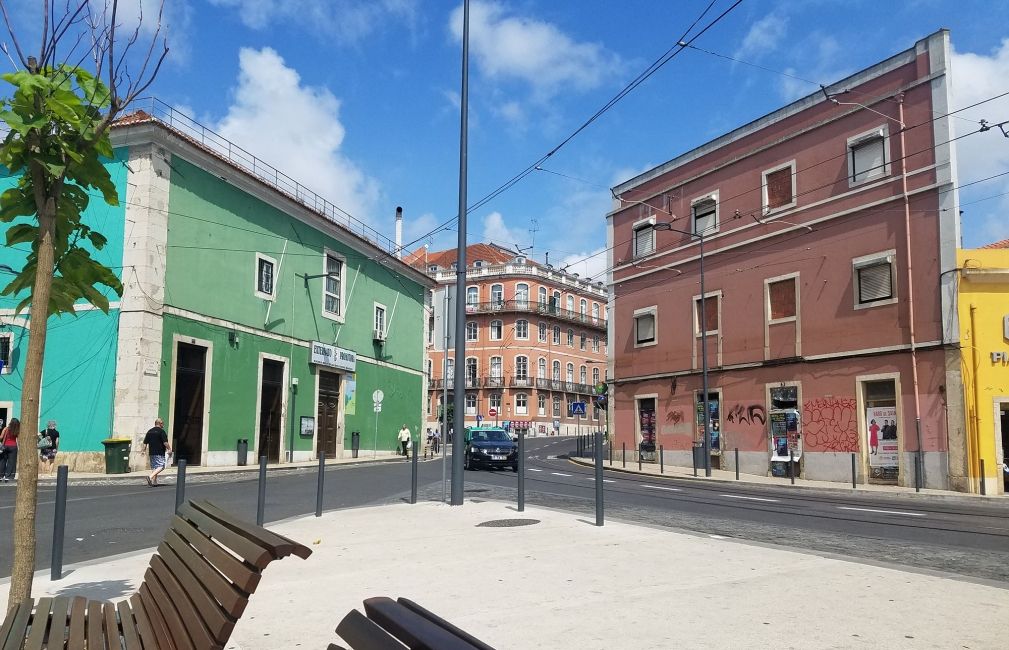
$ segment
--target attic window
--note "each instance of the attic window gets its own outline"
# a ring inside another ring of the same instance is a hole
[[[527,259],[523,256],[519,256],[514,259],[515,263],[520,264],[525,264]]]
[[[457,268],[457,264],[456,262],[452,262],[450,265],[450,269],[452,270],[456,270]]]
[[[436,272],[439,270],[439,266],[436,264],[433,264],[429,265],[428,270],[430,272]]]
[[[482,260],[475,260],[473,264],[474,267],[479,268],[484,266],[484,261]]]

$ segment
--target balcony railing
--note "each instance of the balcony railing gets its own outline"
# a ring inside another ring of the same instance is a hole
[[[502,389],[507,387],[517,389],[526,388],[585,395],[592,395],[594,390],[592,385],[544,378],[520,377],[511,374],[510,376],[472,377],[466,377],[465,388],[470,389]],[[454,379],[429,379],[428,386],[430,390],[454,389]]]
[[[489,302],[466,303],[466,314],[487,314],[513,312],[536,314],[568,322],[578,323],[591,328],[606,330],[606,323],[605,319],[551,305],[528,300],[493,300]]]

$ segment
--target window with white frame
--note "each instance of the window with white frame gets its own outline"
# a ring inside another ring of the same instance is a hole
[[[797,313],[797,276],[766,280],[765,284],[768,322],[773,323],[791,321],[795,320]]]
[[[471,286],[466,288],[466,305],[470,306],[474,306],[479,304],[479,287],[475,286]]]
[[[342,304],[343,300],[342,285],[344,261],[332,254],[326,254],[325,259],[324,296],[324,314],[339,317],[343,317]]]
[[[575,299],[573,295],[569,294],[566,297],[567,311],[571,314],[573,314],[575,309]]]
[[[849,185],[853,185],[890,174],[888,159],[888,130],[886,125],[870,131],[856,135],[847,140],[848,156],[848,171]]]
[[[561,381],[561,364],[559,360],[554,360],[552,363],[552,380],[557,381]]]
[[[471,357],[465,359],[465,380],[467,387],[477,387],[478,367],[478,362],[476,358]]]
[[[537,374],[538,378],[545,379],[547,378],[547,370],[546,360],[544,357],[540,357],[538,360]]]
[[[794,206],[796,202],[796,195],[794,186],[795,172],[795,163],[792,161],[784,165],[763,172],[763,207],[765,213]]]
[[[374,320],[373,318],[374,334],[384,339],[387,333],[386,310],[386,306],[379,303],[374,303]]]
[[[484,266],[485,262],[482,260],[476,260],[472,263],[475,268],[480,268]]]
[[[490,291],[491,301],[494,306],[502,306],[504,299],[504,292],[503,285],[499,284],[493,284]]]
[[[528,321],[523,319],[516,320],[515,329],[515,334],[517,339],[526,340],[529,338],[528,334]]]
[[[633,329],[634,343],[635,347],[654,345],[657,339],[656,327],[657,325],[657,307],[653,306],[651,307],[635,310],[633,317]]]
[[[568,329],[567,332],[567,345],[570,347],[574,347],[574,333],[573,329]]]
[[[895,250],[891,250],[858,258],[853,261],[853,272],[854,303],[855,309],[884,304],[890,304],[896,301],[894,277]]]
[[[521,355],[515,357],[515,379],[521,381],[528,381],[528,357]]]
[[[503,359],[499,356],[494,356],[489,358],[490,366],[490,378],[499,380],[503,378]]]
[[[588,305],[586,299],[580,299],[579,312],[583,322],[588,313]]]
[[[479,328],[478,324],[474,321],[466,321],[466,341],[478,341],[479,334]]]
[[[537,394],[537,412],[538,416],[546,416],[546,395],[541,393]]]
[[[559,418],[561,415],[561,398],[558,394],[553,397],[552,408],[552,413],[554,418]]]
[[[547,306],[547,288],[542,286],[538,288],[538,301],[539,305],[543,306]]]
[[[703,301],[699,296],[694,302],[695,335],[699,337],[705,328],[708,335],[717,334],[719,330],[719,308],[720,294],[708,294]],[[703,310],[703,320],[702,317],[702,308]]]
[[[600,337],[598,335],[594,335],[592,345],[592,351],[595,352],[599,352]]]
[[[502,394],[498,392],[494,392],[489,395],[489,407],[500,410],[502,402]]]
[[[574,363],[566,363],[566,383],[574,383]]]
[[[581,364],[580,369],[579,378],[579,382],[583,385],[587,384],[587,377],[588,379],[587,370],[587,366]]]
[[[649,220],[633,224],[633,248],[632,255],[636,258],[643,257],[652,254],[655,249],[655,237],[654,220]]]
[[[695,234],[708,234],[718,231],[717,210],[717,195],[713,194],[694,202],[691,207],[692,215],[692,232]]]
[[[256,255],[256,272],[255,295],[260,298],[270,300],[274,299],[276,261],[272,258],[258,253]]]
[[[592,382],[594,386],[599,384],[600,376],[600,370],[597,366],[592,369]]]
[[[490,323],[490,340],[502,340],[503,325],[502,320],[492,320]]]
[[[583,331],[580,335],[579,343],[580,349],[581,350],[586,350],[587,338],[587,336]]]
[[[599,318],[600,312],[599,303],[592,303],[592,316],[593,322],[597,322]]]
[[[515,299],[517,307],[523,309],[528,307],[529,295],[529,286],[525,283],[517,283],[515,290]]]
[[[544,322],[538,322],[538,342],[547,342],[548,337],[547,332],[547,324]]]
[[[528,398],[526,393],[517,393],[514,398],[515,402],[515,413],[518,415],[528,415]]]
[[[553,328],[553,333],[552,340],[554,345],[560,345],[561,341],[561,330],[560,326],[556,325]]]
[[[477,398],[476,394],[472,393],[466,393],[465,398],[465,415],[476,415],[477,403]]]
[[[439,266],[436,264],[432,264],[428,266],[429,273],[430,272],[435,272],[439,271]]]
[[[11,357],[13,334],[9,333],[0,333],[0,364],[3,364],[0,368],[0,373],[5,374],[10,374],[11,370]]]
[[[551,297],[550,303],[549,305],[550,313],[557,313],[561,306],[561,293],[558,291],[554,291]]]

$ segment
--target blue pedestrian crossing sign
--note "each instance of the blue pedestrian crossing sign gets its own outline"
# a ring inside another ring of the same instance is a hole
[[[478,425],[481,423],[484,418],[483,417],[483,416],[478,414],[476,417],[476,418]]]
[[[586,402],[571,402],[570,405],[571,415],[577,415],[586,416]]]

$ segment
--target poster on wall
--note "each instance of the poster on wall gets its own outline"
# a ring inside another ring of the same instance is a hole
[[[867,444],[869,463],[870,468],[897,467],[899,463],[896,407],[873,407],[866,410],[866,427],[868,439]]]
[[[654,446],[656,439],[655,425],[656,423],[656,415],[654,410],[647,410],[642,408],[639,415],[640,423],[641,441],[642,445],[647,445]]]
[[[791,459],[799,459],[802,453],[799,426],[800,421],[798,411],[794,409],[782,409],[780,410],[772,410],[769,417],[770,426],[772,461],[788,461],[791,453]]]
[[[345,414],[350,415],[356,415],[356,374],[352,375],[348,375],[344,382]]]
[[[301,416],[300,421],[300,436],[303,438],[310,438],[314,437],[315,431],[315,418],[310,416]]]

